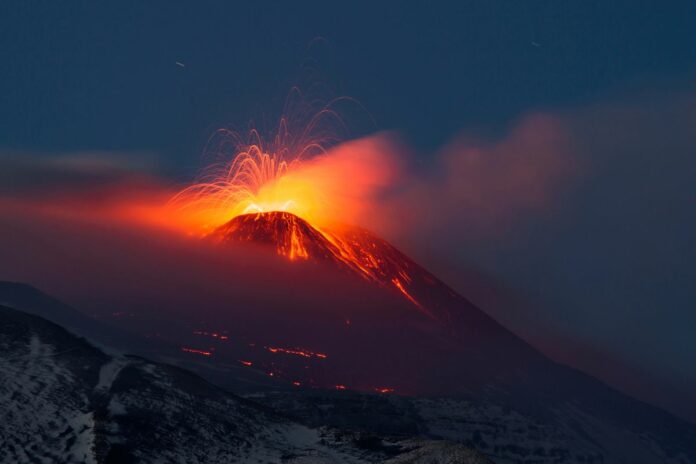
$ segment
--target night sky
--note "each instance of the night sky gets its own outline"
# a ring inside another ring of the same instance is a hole
[[[409,149],[414,173],[431,173],[453,141],[475,139],[485,152],[515,153],[517,128],[536,115],[559,123],[565,135],[560,149],[573,159],[571,173],[564,169],[545,192],[543,208],[502,201],[500,216],[470,218],[467,207],[454,202],[428,220],[436,223],[413,234],[395,232],[390,238],[521,336],[553,355],[669,408],[696,418],[695,264],[696,132],[696,4],[690,2],[594,1],[489,1],[473,2],[110,2],[3,1],[0,9],[0,155],[50,157],[93,152],[148,159],[159,174],[178,182],[190,178],[201,166],[200,153],[211,132],[221,126],[247,127],[251,119],[261,126],[278,118],[290,86],[307,77],[307,68],[336,95],[350,95],[366,107],[375,122],[356,135],[392,130]],[[492,170],[480,185],[507,185]]]

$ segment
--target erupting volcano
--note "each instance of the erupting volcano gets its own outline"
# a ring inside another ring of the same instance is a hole
[[[198,233],[225,243],[251,243],[267,245],[291,261],[305,260],[331,262],[343,269],[379,286],[391,288],[425,314],[435,317],[434,308],[424,304],[416,294],[421,287],[436,285],[436,279],[388,243],[362,228],[348,224],[369,199],[365,192],[365,178],[368,184],[378,182],[385,174],[378,147],[365,156],[363,147],[347,144],[337,149],[330,130],[325,128],[340,119],[335,112],[324,108],[313,116],[308,124],[295,135],[285,118],[281,119],[277,133],[267,144],[258,131],[252,130],[246,143],[237,133],[221,130],[212,138],[208,147],[216,161],[205,169],[197,182],[178,193],[171,202]]]
[[[527,371],[543,372],[547,362],[536,351],[385,240],[360,227],[380,189],[393,181],[395,161],[385,155],[380,143],[359,141],[338,144],[332,128],[343,125],[336,112],[325,108],[313,114],[308,124],[292,128],[284,117],[276,134],[267,141],[254,129],[246,140],[235,132],[220,130],[210,140],[206,151],[214,160],[194,183],[177,194],[170,202],[190,233],[229,249],[265,248],[275,254],[285,269],[312,269],[332,277],[335,290],[324,300],[324,289],[315,287],[311,278],[290,278],[293,291],[275,303],[263,299],[272,296],[276,282],[269,282],[268,292],[256,293],[252,302],[230,304],[211,324],[229,323],[248,334],[230,332],[230,340],[216,346],[204,344],[184,353],[229,361],[277,381],[332,389],[338,385],[358,390],[407,393],[458,393],[480,387],[492,378],[528,384],[528,379],[519,377],[518,366],[526,366]],[[320,361],[300,356],[278,357],[258,347],[285,346],[283,353],[322,352],[329,357]],[[462,371],[460,361],[464,360],[471,369]],[[414,370],[413,360],[423,360],[419,368]],[[210,325],[207,330],[217,331],[225,327]],[[296,298],[316,298],[305,304]],[[264,320],[266,310],[274,313]],[[247,330],[249,323],[258,328]]]
[[[303,315],[283,314],[282,331],[273,333],[277,319],[263,323],[251,339],[233,335],[228,342],[200,346],[198,351],[184,350],[189,354],[218,359],[222,362],[234,361],[249,371],[297,387],[346,388],[383,393],[442,393],[461,392],[464,379],[470,388],[492,375],[508,375],[515,364],[539,365],[540,361],[535,351],[388,242],[352,222],[371,195],[364,193],[387,177],[384,162],[380,163],[379,147],[344,144],[339,147],[325,147],[305,129],[299,139],[309,137],[310,142],[300,143],[291,135],[284,120],[272,144],[265,144],[257,131],[251,131],[250,142],[237,146],[230,161],[223,158],[206,169],[198,182],[180,192],[172,201],[180,213],[188,216],[192,229],[209,241],[231,248],[259,248],[271,251],[290,266],[310,263],[345,282],[365,294],[363,301],[301,305]],[[241,137],[222,131],[214,139],[215,156],[226,153]],[[311,287],[311,282],[294,280],[297,292],[323,293]],[[466,358],[475,371],[464,373],[455,360]],[[315,351],[325,353],[320,359],[301,355]],[[414,371],[411,361],[420,358],[425,364]],[[505,356],[492,367],[487,360],[499,357]],[[283,300],[289,311],[298,306]],[[219,317],[218,323],[231,318],[231,314]],[[268,308],[259,301],[253,304]]]

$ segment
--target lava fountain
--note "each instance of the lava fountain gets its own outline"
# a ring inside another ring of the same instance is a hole
[[[233,218],[244,214],[280,211],[293,213],[312,223],[321,222],[323,218],[320,209],[330,203],[316,182],[317,172],[307,173],[307,169],[316,170],[316,162],[343,140],[347,127],[341,116],[331,107],[345,99],[338,99],[322,107],[306,103],[297,89],[293,89],[287,102],[284,112],[293,116],[281,118],[275,131],[270,137],[263,137],[258,129],[251,129],[247,135],[228,129],[221,129],[215,132],[206,145],[204,156],[211,160],[194,183],[177,194],[170,202],[188,221],[192,227],[200,232],[207,233]]]

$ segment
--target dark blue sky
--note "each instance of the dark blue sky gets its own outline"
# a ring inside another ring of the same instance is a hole
[[[443,142],[453,133],[471,125],[493,132],[517,115],[530,109],[583,103],[653,78],[691,73],[696,65],[693,31],[694,6],[658,2],[547,1],[417,2],[115,2],[108,4],[91,2],[7,1],[0,6],[0,57],[1,63],[0,148],[58,151],[91,149],[155,151],[181,165],[188,165],[214,127],[231,123],[244,125],[251,117],[276,117],[288,87],[295,81],[311,40],[320,36],[328,42],[328,50],[321,53],[325,81],[336,88],[336,93],[353,96],[366,105],[381,129],[399,129],[418,145],[429,146]]]
[[[230,124],[244,127],[250,119],[272,121],[278,116],[290,86],[301,78],[307,56],[318,58],[321,73],[313,78],[333,88],[336,95],[351,95],[367,107],[379,130],[395,129],[413,145],[424,161],[461,130],[502,138],[523,114],[540,111],[556,115],[571,126],[579,148],[589,153],[588,174],[574,194],[562,197],[563,206],[543,218],[533,218],[490,243],[458,243],[455,235],[442,242],[459,244],[456,252],[434,249],[417,257],[435,264],[450,259],[449,268],[474,267],[523,297],[524,306],[491,310],[494,315],[529,339],[543,330],[551,330],[557,342],[587,349],[585,368],[607,373],[614,364],[598,365],[611,357],[639,372],[644,367],[662,389],[683,401],[696,387],[696,345],[691,334],[696,327],[693,261],[696,256],[691,240],[696,231],[692,200],[696,196],[693,139],[696,123],[693,99],[682,109],[681,95],[693,95],[696,72],[696,2],[597,1],[486,1],[472,2],[290,2],[111,2],[3,1],[0,7],[0,153],[23,152],[45,155],[90,151],[151,153],[163,161],[165,170],[185,179],[200,168],[200,152],[213,129]],[[616,103],[629,105],[627,114],[604,117],[604,109]],[[689,414],[696,418],[696,403]]]

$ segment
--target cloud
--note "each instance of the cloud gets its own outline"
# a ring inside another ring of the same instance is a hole
[[[440,202],[460,213],[435,215],[435,225],[417,229],[418,236],[405,236],[400,243],[437,274],[449,276],[449,282],[501,322],[561,362],[580,367],[627,392],[693,419],[696,409],[683,406],[694,403],[695,372],[696,345],[688,328],[696,323],[693,308],[696,249],[693,244],[696,227],[693,200],[696,196],[696,95],[690,92],[641,93],[583,107],[547,112],[541,131],[523,121],[499,142],[487,145],[486,156],[508,155],[509,170],[473,157],[473,165],[460,161],[442,175],[443,188],[428,183],[431,201]],[[446,182],[464,170],[474,174],[470,181],[481,192],[489,192],[490,203],[472,201],[465,195],[459,209],[442,192],[467,192],[466,188],[445,189]],[[495,292],[471,285],[469,267],[486,273]],[[517,160],[532,167],[532,176],[516,165]],[[514,297],[500,299],[500,288],[506,288]],[[646,388],[646,377],[656,378],[655,387]],[[461,155],[467,161],[466,149],[452,151]],[[626,372],[625,376],[607,375],[611,372]]]
[[[0,196],[27,196],[79,190],[117,182],[129,177],[145,176],[154,169],[154,158],[145,154],[133,153],[84,152],[43,155],[28,153],[0,153]]]
[[[125,153],[80,152],[59,154],[6,153],[0,154],[0,212],[7,216],[14,214],[60,217],[67,220],[95,223],[128,222],[149,225],[159,222],[154,213],[163,213],[163,206],[176,188],[174,183],[158,175],[156,159],[150,155],[138,153]]]

